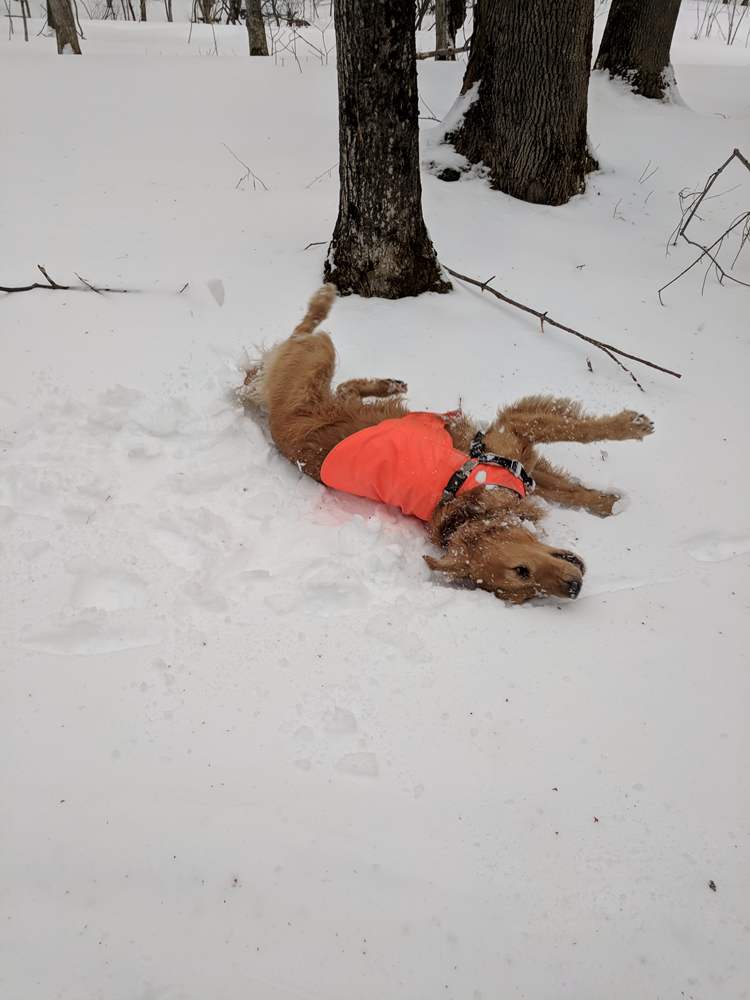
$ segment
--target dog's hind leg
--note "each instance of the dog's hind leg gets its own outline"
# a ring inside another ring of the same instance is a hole
[[[335,391],[338,398],[345,399],[384,398],[395,395],[401,395],[407,392],[407,384],[399,380],[389,379],[370,379],[363,378],[349,380],[340,384]]]
[[[540,396],[531,396],[523,399],[500,411],[493,426],[507,431],[526,441],[534,443],[568,442],[587,443],[606,440],[639,440],[653,431],[653,424],[649,418],[629,409],[610,416],[597,417],[585,413],[579,403],[563,398]]]
[[[532,473],[536,484],[536,495],[547,501],[564,507],[584,509],[593,514],[602,517],[610,516],[613,512],[613,506],[619,498],[618,494],[607,493],[588,488],[560,469],[540,458],[533,467]]]

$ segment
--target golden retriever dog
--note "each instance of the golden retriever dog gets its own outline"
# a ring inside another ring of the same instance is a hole
[[[335,298],[335,288],[327,284],[312,297],[306,315],[288,339],[266,351],[258,363],[250,366],[238,396],[246,406],[260,408],[267,418],[271,436],[281,453],[313,479],[338,489],[393,504],[425,521],[430,540],[444,551],[440,557],[424,556],[431,569],[494,593],[497,597],[517,604],[536,597],[577,598],[586,568],[577,553],[542,543],[535,527],[545,512],[537,498],[571,508],[581,508],[602,517],[611,515],[618,495],[588,488],[538,454],[536,444],[642,439],[654,429],[650,419],[629,409],[610,416],[591,416],[569,398],[530,396],[501,409],[483,433],[465,413],[434,414],[410,413],[404,401],[405,383],[383,378],[354,379],[332,387],[336,356],[330,336],[316,328],[325,319]]]

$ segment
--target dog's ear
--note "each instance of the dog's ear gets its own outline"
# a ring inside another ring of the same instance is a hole
[[[466,562],[461,560],[455,555],[447,554],[438,559],[428,555],[424,555],[423,558],[430,569],[434,571],[447,573],[455,577],[464,578],[468,576],[468,567]]]

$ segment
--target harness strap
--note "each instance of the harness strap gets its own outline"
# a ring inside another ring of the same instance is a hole
[[[481,464],[486,464],[498,466],[507,470],[522,482],[527,492],[532,492],[536,486],[533,479],[525,470],[521,462],[486,452],[484,448],[484,433],[479,430],[471,442],[469,457],[465,463],[451,476],[443,491],[440,503],[446,503],[455,497],[474,469]]]
[[[495,465],[506,469],[521,480],[528,492],[532,492],[535,488],[535,481],[525,470],[520,461],[508,459],[485,451],[484,444],[485,435],[482,431],[478,431],[472,441],[469,454],[471,458],[477,458],[480,463]]]

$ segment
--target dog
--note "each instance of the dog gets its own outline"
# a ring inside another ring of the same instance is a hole
[[[329,313],[337,292],[330,284],[314,293],[304,317],[288,339],[265,351],[259,361],[247,367],[244,383],[237,391],[241,403],[264,413],[274,444],[287,459],[318,482],[400,507],[424,520],[430,540],[443,551],[441,557],[423,556],[431,570],[490,592],[514,605],[539,597],[576,598],[581,590],[586,565],[576,553],[542,543],[535,528],[545,513],[541,500],[607,517],[620,496],[586,487],[536,452],[537,443],[640,440],[654,430],[650,418],[629,409],[607,417],[584,414],[580,404],[565,398],[532,395],[501,409],[484,432],[461,410],[445,414],[411,413],[403,400],[408,386],[396,379],[360,378],[332,387],[336,353],[329,334],[316,329]]]

